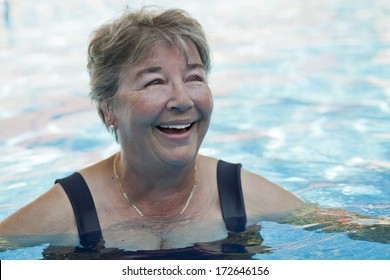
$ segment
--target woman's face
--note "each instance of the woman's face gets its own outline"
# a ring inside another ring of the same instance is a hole
[[[187,56],[178,49],[166,44],[160,44],[153,46],[146,50],[141,59],[130,68],[122,80],[117,93],[115,112],[119,140],[123,150],[134,160],[146,160],[150,163],[157,161],[179,166],[187,164],[196,157],[199,148],[208,129],[213,107],[213,101],[211,92],[206,80],[206,74],[196,47],[193,43],[189,43]]]

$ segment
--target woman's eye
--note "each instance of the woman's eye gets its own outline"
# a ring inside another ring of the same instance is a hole
[[[203,79],[199,76],[192,76],[188,78],[187,81],[192,82],[203,82]]]
[[[162,84],[162,81],[158,79],[154,80],[146,84],[145,87],[158,85]]]

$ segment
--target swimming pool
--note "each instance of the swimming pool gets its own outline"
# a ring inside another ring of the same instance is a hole
[[[390,67],[390,3],[386,0],[357,0],[311,1],[307,0],[249,1],[202,1],[194,3],[170,0],[170,5],[184,8],[201,21],[211,39],[214,61],[210,82],[215,98],[215,107],[212,123],[201,152],[225,160],[243,163],[244,167],[262,175],[296,194],[307,202],[316,203],[323,207],[338,207],[370,217],[390,218],[390,133],[389,129]],[[0,59],[0,152],[0,220],[53,186],[54,180],[113,153],[118,148],[103,127],[87,96],[88,82],[85,67],[86,40],[92,28],[119,13],[126,1],[72,1],[47,3],[43,0],[32,3],[16,2],[11,8],[10,26],[1,26]],[[390,228],[383,227],[381,242],[360,240],[343,231],[330,233],[302,226],[261,221],[258,230],[262,239],[251,254],[234,255],[234,257],[262,259],[390,259]],[[0,252],[0,259],[40,259],[48,244],[40,246]],[[165,6],[164,1],[146,1],[146,4],[157,4]],[[200,250],[214,248],[215,244],[205,244]],[[106,257],[116,256],[117,252],[108,251]],[[228,253],[221,257],[233,257]]]

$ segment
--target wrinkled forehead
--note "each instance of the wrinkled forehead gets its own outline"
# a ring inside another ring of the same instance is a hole
[[[201,58],[199,53],[194,43],[188,40],[185,44],[173,44],[166,42],[158,42],[152,45],[145,48],[133,65],[142,64],[143,61],[157,59],[160,52],[161,48],[167,48],[173,51],[177,52],[178,56],[183,56],[185,60],[187,65],[190,63],[195,63],[202,64]]]

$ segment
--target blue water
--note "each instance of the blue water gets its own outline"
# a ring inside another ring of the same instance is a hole
[[[201,150],[203,154],[243,163],[244,167],[261,175],[291,191],[307,202],[316,203],[323,207],[337,207],[370,217],[390,219],[390,105],[390,2],[386,0],[336,0],[218,1],[202,0],[197,2],[170,1],[169,7],[175,6],[187,10],[203,24],[211,42],[214,61],[210,82],[215,98],[215,107],[211,127]],[[94,27],[121,13],[127,1],[58,1],[12,1],[10,22],[0,26],[0,175],[0,219],[4,218],[51,187],[54,180],[111,154],[118,149],[101,124],[88,98],[88,79],[85,67],[87,37]],[[297,226],[267,222],[259,222],[264,247],[271,248],[267,254],[255,254],[253,258],[264,259],[390,259],[390,241],[386,243],[353,240],[345,233],[325,233],[321,231],[309,231]],[[0,259],[39,259],[46,244],[32,248],[24,248],[0,253]],[[140,7],[140,2],[168,7],[166,1],[131,1],[133,7]]]

